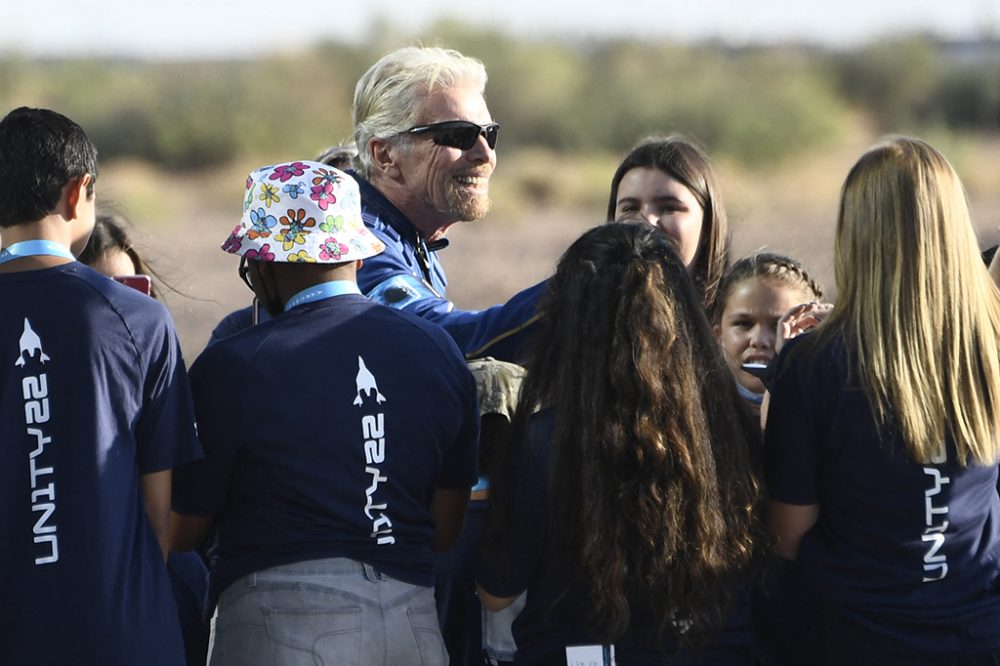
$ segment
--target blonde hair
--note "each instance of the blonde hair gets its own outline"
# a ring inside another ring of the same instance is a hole
[[[374,138],[388,138],[411,127],[424,98],[432,92],[466,85],[474,87],[482,94],[485,90],[487,75],[482,62],[453,50],[436,47],[411,47],[397,49],[385,55],[363,74],[356,85],[352,113],[355,142],[358,150],[357,165],[359,172],[367,179],[373,166],[368,143]]]
[[[892,137],[868,150],[852,168],[842,188],[835,252],[835,271],[839,294],[835,309],[818,335],[827,338],[839,332],[856,348],[859,377],[878,422],[897,428],[913,461],[926,463],[943,461],[946,440],[953,442],[959,463],[994,464],[1000,454],[997,437],[1000,409],[1000,296],[981,260],[961,181],[945,157],[923,140],[905,137]]]

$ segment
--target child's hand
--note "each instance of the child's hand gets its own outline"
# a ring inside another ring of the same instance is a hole
[[[789,340],[819,325],[822,321],[832,310],[834,306],[830,303],[820,303],[813,301],[795,306],[787,311],[779,320],[777,326],[775,348],[776,355],[780,351],[785,341]]]

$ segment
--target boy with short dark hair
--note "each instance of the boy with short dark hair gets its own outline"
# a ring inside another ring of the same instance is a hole
[[[0,120],[0,443],[0,618],[5,663],[74,664],[184,664],[183,647],[164,557],[168,538],[171,468],[200,456],[185,369],[169,314],[162,305],[77,263],[73,255],[84,247],[95,222],[96,149],[79,125],[54,111],[21,107]]]

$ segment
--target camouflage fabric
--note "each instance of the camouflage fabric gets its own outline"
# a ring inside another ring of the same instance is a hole
[[[476,382],[481,417],[488,414],[499,414],[511,420],[515,409],[522,381],[525,375],[525,370],[522,366],[507,362],[495,360],[491,356],[467,362]]]

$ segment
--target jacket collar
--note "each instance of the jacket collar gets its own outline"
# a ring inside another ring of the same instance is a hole
[[[385,197],[382,193],[363,177],[352,169],[347,171],[358,183],[361,197],[363,214],[367,217],[374,217],[391,227],[395,231],[409,244],[414,247],[426,246],[429,251],[436,251],[447,247],[449,243],[447,239],[441,239],[433,243],[426,244],[417,229],[404,213]]]

